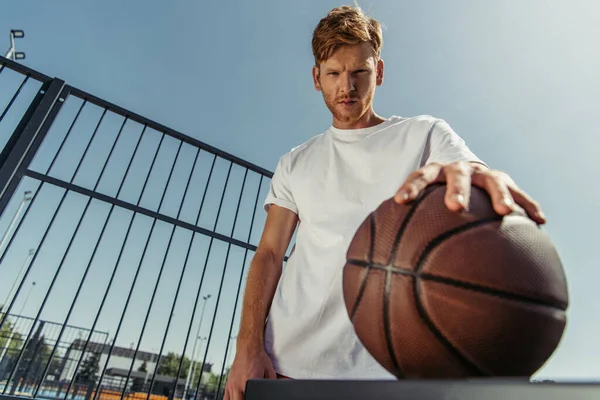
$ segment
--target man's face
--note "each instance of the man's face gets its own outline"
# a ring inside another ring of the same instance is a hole
[[[360,124],[361,120],[369,117],[368,111],[372,110],[372,102],[376,86],[382,85],[383,79],[383,60],[377,62],[373,51],[367,43],[356,45],[346,45],[341,47],[327,60],[321,63],[319,67],[313,67],[313,77],[315,88],[322,92],[326,104],[333,115],[334,123],[339,126],[350,130]]]

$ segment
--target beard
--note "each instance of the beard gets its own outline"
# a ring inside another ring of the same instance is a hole
[[[329,109],[335,120],[345,123],[350,123],[355,122],[361,119],[369,109],[373,95],[372,93],[367,94],[364,98],[353,96],[348,97],[342,96],[337,96],[334,94],[328,94],[323,91],[322,93],[324,101],[328,109]],[[348,98],[356,102],[350,106],[347,106],[338,102]]]

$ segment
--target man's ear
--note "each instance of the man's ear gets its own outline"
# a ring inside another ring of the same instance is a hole
[[[377,73],[376,82],[377,86],[378,86],[382,85],[384,78],[384,63],[383,59],[380,59],[377,63],[376,69]]]
[[[317,91],[321,91],[321,86],[319,80],[320,75],[320,71],[319,67],[315,65],[314,67],[313,65],[312,72],[313,82],[314,86]]]

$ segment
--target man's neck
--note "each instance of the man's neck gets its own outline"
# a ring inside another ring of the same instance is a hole
[[[345,122],[337,120],[334,116],[332,124],[335,128],[345,130],[358,129],[362,129],[372,127],[377,125],[385,121],[386,119],[378,115],[372,110],[366,113],[357,121]]]

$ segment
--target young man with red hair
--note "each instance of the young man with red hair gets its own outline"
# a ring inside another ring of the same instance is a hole
[[[284,154],[278,162],[265,203],[268,214],[262,237],[248,273],[235,359],[228,377],[225,400],[242,400],[247,379],[286,377],[301,379],[395,379],[367,351],[356,336],[344,304],[342,289],[342,274],[347,248],[358,226],[381,202],[393,196],[398,203],[411,201],[432,182],[446,182],[445,206],[458,213],[469,205],[470,185],[479,186],[489,193],[496,211],[503,216],[517,209],[524,210],[536,223],[546,222],[538,204],[519,188],[505,173],[490,169],[475,155],[445,121],[431,116],[385,118],[374,112],[372,103],[376,88],[384,82],[384,63],[381,58],[382,34],[379,22],[363,14],[359,7],[344,6],[333,9],[315,28],[312,43],[315,65],[312,72],[315,89],[321,91],[326,105],[332,114],[332,124],[327,130]],[[281,265],[296,227],[298,231],[294,249],[284,269]]]

